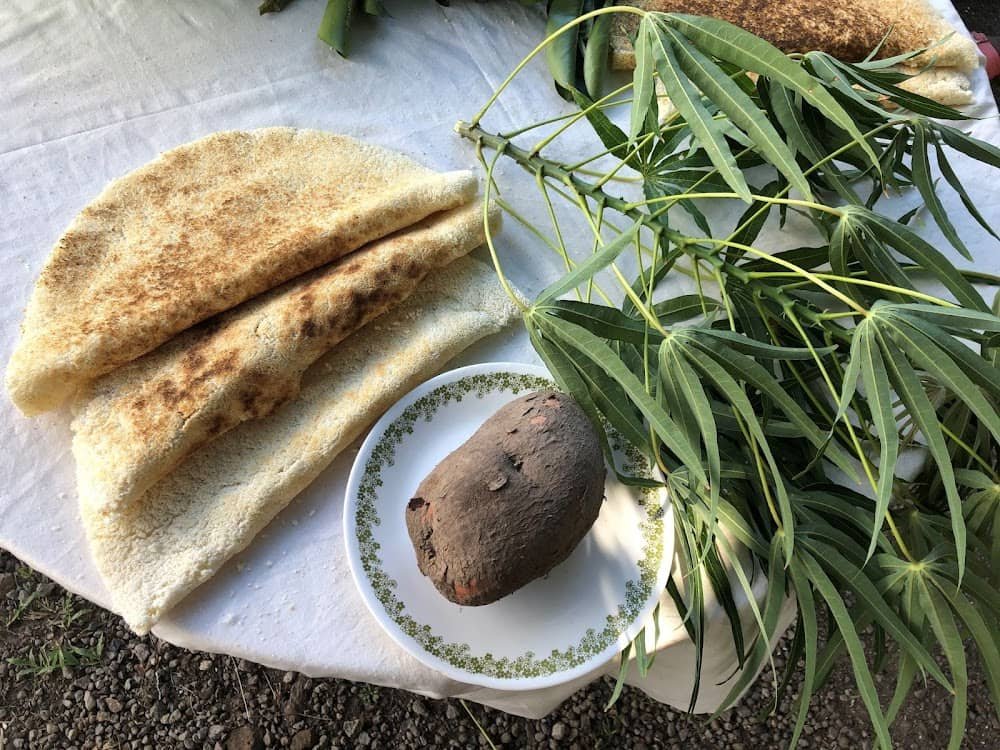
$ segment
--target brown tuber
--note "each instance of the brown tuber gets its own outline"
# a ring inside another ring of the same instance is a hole
[[[545,574],[568,557],[596,520],[604,496],[605,466],[597,434],[581,408],[568,396],[550,389],[525,395],[504,406],[485,422],[470,439],[441,461],[420,485],[406,508],[406,522],[420,570],[448,600],[461,605],[489,605]]]

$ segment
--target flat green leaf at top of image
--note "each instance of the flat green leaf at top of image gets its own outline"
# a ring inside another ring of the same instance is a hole
[[[580,26],[577,25],[562,33],[546,46],[545,53],[549,69],[557,85],[565,91],[576,88],[577,70],[577,51]],[[575,19],[583,12],[583,0],[550,0],[548,4],[548,18],[545,31],[547,37]]]

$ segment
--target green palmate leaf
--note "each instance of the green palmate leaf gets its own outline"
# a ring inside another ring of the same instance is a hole
[[[943,149],[937,139],[933,139],[936,152],[938,166],[947,183],[956,191],[969,214],[988,232],[996,239],[1000,238],[990,225],[983,217],[971,199],[947,158]]]
[[[630,153],[630,149],[628,136],[600,109],[594,106],[594,101],[575,89],[571,92],[577,104],[585,114],[586,118],[603,145],[618,157],[623,158],[627,155],[626,163],[637,171],[642,168],[638,153]]]
[[[802,552],[800,557],[805,574],[826,603],[830,612],[838,626],[838,632],[847,651],[854,669],[855,680],[862,700],[869,714],[877,739],[883,748],[891,748],[891,743],[887,723],[880,707],[876,688],[866,661],[864,648],[857,634],[860,630],[856,627],[838,590],[818,562],[810,554]]]
[[[944,284],[961,304],[972,309],[985,311],[989,309],[977,291],[945,257],[924,239],[907,227],[870,211],[859,207],[847,206],[843,210],[850,218],[868,228],[875,236],[918,264]]]
[[[987,331],[1000,332],[1000,317],[992,311],[984,312],[956,307],[948,307],[919,303],[910,303],[903,307],[892,307],[893,311],[911,315],[931,322],[950,332],[963,335],[973,331]]]
[[[604,87],[604,81],[607,71],[613,18],[613,14],[606,14],[594,19],[587,39],[587,43],[584,55],[584,78],[587,89],[592,97],[599,97]]]
[[[857,597],[860,604],[869,609],[878,623],[890,633],[905,652],[923,669],[948,690],[952,690],[953,686],[938,666],[933,657],[888,603],[875,585],[868,577],[864,570],[851,561],[833,546],[805,537],[801,543],[815,559],[819,561]]]
[[[823,87],[820,83],[773,45],[736,26],[720,20],[684,14],[670,14],[665,17],[669,23],[706,52],[747,70],[759,73],[796,92],[856,141],[865,152],[873,165],[877,164],[877,157],[861,134],[852,118]]]
[[[667,326],[686,321],[696,317],[712,313],[721,307],[720,303],[712,298],[696,295],[681,295],[672,299],[656,303],[652,306],[652,310],[662,325]]]
[[[934,409],[924,390],[916,373],[905,357],[879,333],[875,333],[890,380],[905,406],[909,415],[920,430],[939,471],[948,502],[960,576],[964,572],[966,552],[966,531],[950,456]]]
[[[936,142],[933,131],[921,121],[914,124],[914,140],[912,160],[913,181],[934,219],[950,243],[967,259],[972,260],[971,254],[959,236],[934,188],[929,157],[929,146],[928,135]]]
[[[653,60],[660,80],[671,102],[675,106],[690,128],[698,144],[705,152],[728,186],[747,203],[751,202],[751,194],[746,181],[726,143],[721,127],[701,102],[701,96],[685,74],[678,61],[672,44],[665,31],[661,32],[651,24],[647,31],[653,50]],[[642,24],[652,17],[648,16],[643,19]]]
[[[663,340],[662,334],[650,328],[645,320],[630,317],[615,308],[573,300],[558,300],[542,306],[535,306],[539,312],[554,314],[564,319],[582,326],[603,338],[624,341],[640,347],[649,344],[656,344]]]
[[[786,87],[773,83],[769,88],[769,102],[776,119],[784,131],[790,146],[803,155],[809,163],[816,164],[822,161],[825,156],[820,145],[810,130],[805,127],[800,106],[795,102],[794,95]],[[843,174],[833,161],[827,161],[823,168],[822,175],[824,183],[848,203],[860,205],[862,201]]]
[[[571,323],[547,316],[537,316],[537,321],[546,335],[572,349],[579,355],[594,363],[620,384],[629,398],[641,412],[662,442],[692,473],[703,484],[706,480],[697,451],[682,435],[676,423],[660,408],[638,380],[604,342],[586,329]]]
[[[633,75],[633,99],[630,115],[630,139],[634,141],[643,129],[648,115],[652,112],[654,116],[657,108],[654,89],[654,74],[655,66],[653,54],[652,37],[656,33],[651,23],[647,23],[647,17],[641,21],[633,44],[635,61],[635,67]]]
[[[354,0],[328,0],[317,34],[320,39],[332,47],[342,56],[346,57],[348,53],[348,47],[349,33]]]
[[[808,182],[796,163],[794,154],[790,151],[773,126],[753,101],[721,68],[700,52],[678,32],[668,26],[663,26],[663,33],[669,37],[671,46],[683,71],[700,90],[729,117],[730,121],[747,133],[756,150],[774,166],[805,198],[812,199],[812,194]]]
[[[883,525],[892,497],[899,444],[896,418],[893,409],[893,398],[884,362],[876,340],[868,332],[868,323],[858,326],[855,337],[858,342],[858,350],[855,354],[852,346],[852,355],[860,360],[862,378],[874,425],[879,437],[880,453],[877,497],[872,535],[867,554],[870,558],[875,550],[879,532]]]
[[[791,559],[793,540],[794,518],[784,480],[751,404],[744,391],[725,367],[710,357],[701,357],[693,356],[688,359],[705,377],[730,405],[749,433],[748,437],[756,443],[770,471],[771,482],[777,496],[780,520],[785,532],[783,537],[786,559]],[[767,481],[762,476],[761,481]]]
[[[562,278],[542,291],[537,298],[535,304],[539,305],[550,301],[574,289],[593,278],[600,271],[609,265],[631,244],[636,241],[640,225],[637,221],[630,231],[623,232],[597,252],[592,255],[584,262],[577,265],[573,270],[566,274]]]
[[[576,87],[577,54],[580,25],[577,25],[557,37],[545,47],[547,65],[557,85],[567,91]],[[547,37],[552,34],[579,16],[583,9],[583,0],[550,0],[548,4],[548,18],[545,31]]]
[[[706,339],[693,338],[695,345],[711,358],[718,361],[733,376],[744,380],[770,399],[816,448],[826,448],[828,458],[852,478],[856,474],[852,459],[841,449],[835,445],[827,446],[825,435],[772,375],[751,358]],[[699,331],[697,336],[704,336],[703,332]],[[694,335],[686,333],[677,335]]]
[[[736,225],[737,229],[732,236],[732,242],[743,245],[752,246],[763,228],[769,216],[773,204],[758,201],[754,201],[738,219]],[[787,183],[780,180],[774,180],[759,190],[758,194],[771,197],[775,197],[784,191]]]

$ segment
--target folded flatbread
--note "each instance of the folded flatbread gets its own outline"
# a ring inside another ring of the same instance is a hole
[[[905,83],[903,87],[946,104],[959,105],[971,102],[971,84],[968,74],[980,65],[976,45],[968,36],[953,27],[923,0],[846,0],[839,2],[815,0],[634,0],[624,3],[653,11],[686,13],[716,17],[739,26],[763,38],[787,53],[820,50],[846,61],[861,61],[889,34],[876,57],[886,58],[929,47],[928,51],[909,60],[899,70],[916,76]],[[630,40],[639,18],[632,14],[620,14],[612,41],[612,66],[622,69],[632,69],[635,63]],[[932,70],[921,72],[928,65],[934,65]]]
[[[474,340],[499,331],[517,317],[517,308],[501,292],[491,267],[470,258],[462,258],[430,276],[413,295],[339,344],[305,373],[299,395],[263,420],[245,423],[198,450],[166,477],[134,502],[111,512],[82,500],[81,514],[94,559],[118,611],[136,632],[145,633],[167,611],[242,549],[364,429],[406,391],[436,371]]]
[[[73,442],[79,496],[90,506],[111,509],[128,502],[149,488],[196,448],[245,421],[263,417],[297,394],[302,373],[337,343],[411,294],[424,278],[484,242],[483,204],[472,203],[425,219],[408,228],[371,243],[340,260],[306,274],[187,330],[157,349],[83,387],[74,399]]]
[[[115,181],[74,219],[45,264],[27,307],[20,340],[6,371],[6,385],[13,402],[28,416],[57,407],[78,386],[150,351],[184,329],[429,215],[467,203],[474,197],[477,182],[470,172],[436,173],[397,153],[329,133],[287,127],[217,133],[165,153],[151,163]]]

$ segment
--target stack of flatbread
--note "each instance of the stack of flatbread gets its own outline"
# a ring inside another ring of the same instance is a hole
[[[716,17],[739,26],[763,38],[788,53],[820,50],[849,62],[861,61],[885,39],[876,57],[887,58],[927,48],[926,52],[907,60],[899,71],[915,76],[902,83],[901,87],[948,105],[962,105],[972,102],[970,74],[980,63],[976,45],[968,36],[953,27],[922,0],[687,0],[633,0],[625,3],[653,11],[686,13]],[[629,40],[639,20],[634,14],[621,14],[612,41],[612,66],[621,69],[634,68],[634,54]]]
[[[70,402],[81,514],[94,559],[120,613],[137,632],[145,632],[169,609],[241,549],[388,406],[473,341],[498,330],[516,318],[516,308],[502,293],[489,266],[464,256],[484,240],[484,213],[471,172],[435,173],[400,155],[350,139],[316,131],[273,128],[216,134],[173,150],[112,184],[75,219],[50,255],[28,305],[20,339],[6,372],[7,391],[27,416]]]

